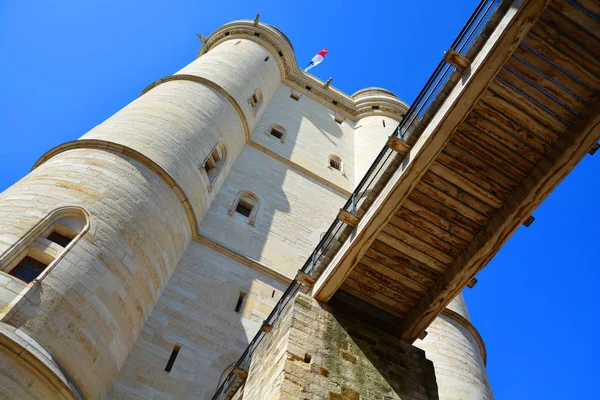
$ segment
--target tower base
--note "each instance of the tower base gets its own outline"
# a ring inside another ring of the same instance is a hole
[[[339,313],[327,306],[323,306],[310,297],[300,293],[287,305],[278,322],[254,353],[243,390],[243,399],[248,400],[271,399],[287,399],[310,400],[325,399],[338,400],[383,399],[421,400],[438,399],[436,379],[432,362],[426,359],[424,351],[376,329],[363,322]]]

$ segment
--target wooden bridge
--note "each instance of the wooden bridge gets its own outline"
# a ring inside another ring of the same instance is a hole
[[[312,292],[317,299],[364,312],[357,313],[411,342],[421,336],[432,321],[490,260],[515,231],[582,158],[596,147],[600,133],[600,2],[593,0],[517,1],[502,3],[489,30],[485,31],[474,48],[473,57],[449,54],[449,61],[462,68],[448,83],[438,98],[438,106],[422,118],[420,131],[413,133],[406,154],[361,216],[336,254],[317,279]]]
[[[485,15],[485,26],[464,52],[449,51],[444,60],[458,68],[448,79],[440,73],[447,64],[442,63],[424,90],[440,75],[443,85],[431,103],[424,101],[422,111],[411,112],[420,101],[419,97],[384,150],[282,297],[259,331],[212,399],[231,399],[244,383],[253,351],[278,320],[282,310],[304,284],[317,299],[351,311],[353,315],[411,342],[422,336],[429,325],[492,258],[520,225],[530,223],[532,213],[537,207],[586,154],[598,150],[600,134],[600,2],[593,0],[483,0],[474,15]],[[497,10],[489,19],[481,7]],[[464,29],[480,24],[472,18]]]

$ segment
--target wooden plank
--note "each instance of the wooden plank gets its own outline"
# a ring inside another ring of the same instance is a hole
[[[377,236],[377,240],[402,253],[408,257],[413,259],[431,269],[440,273],[446,270],[447,265],[421,251],[420,251],[390,235],[382,231]]]
[[[396,214],[391,221],[398,217],[405,221],[406,221],[428,233],[438,240],[440,243],[443,242],[448,244],[460,250],[466,245],[466,241],[453,234],[411,211],[406,208],[402,207]]]
[[[503,202],[502,196],[505,195],[506,190],[498,187],[488,182],[484,182],[482,177],[476,176],[474,172],[470,171],[469,167],[464,165],[457,161],[447,156],[443,158],[444,164],[437,162],[431,166],[430,170],[434,173],[440,176],[446,180],[456,185],[468,193],[494,207],[499,208]],[[441,155],[438,159],[442,160]]]
[[[357,281],[350,277],[348,277],[344,282],[342,288],[343,290],[348,292],[367,303],[371,304],[383,309],[383,310],[400,316],[405,315],[412,305],[405,304],[404,302],[396,298],[393,298],[378,292],[378,291],[362,282]]]
[[[489,95],[482,96],[482,100],[499,110],[511,116],[511,118],[527,128],[547,143],[552,144],[558,139],[559,133],[563,132],[567,125],[566,124],[520,93],[507,86],[497,79],[489,86]]]
[[[586,9],[589,13],[593,14],[596,18],[600,19],[600,3],[596,0],[576,0],[575,2],[577,3],[582,7]]]
[[[578,49],[587,53],[596,58],[600,55],[600,51],[596,48],[598,45],[598,38],[594,37],[593,33],[588,30],[589,26],[581,26],[566,15],[560,10],[561,6],[555,7],[547,7],[537,23],[544,25],[539,28],[545,30],[547,37],[552,37],[553,34],[561,37],[561,41],[568,47]],[[569,4],[564,7],[584,15],[594,21],[594,19],[573,5]],[[598,22],[594,23],[598,26]]]
[[[412,290],[411,288],[398,281],[391,279],[386,275],[377,271],[369,266],[366,265],[360,261],[350,274],[349,277],[357,281],[368,285],[379,292],[387,296],[394,298],[400,298],[405,300],[409,304],[413,304],[421,298],[425,290],[423,288],[419,291]]]
[[[454,258],[421,240],[419,237],[414,236],[391,224],[388,224],[383,230],[382,232],[401,242],[402,242],[424,254],[436,260],[445,265],[450,264],[454,259]]]
[[[389,224],[394,226],[408,233],[412,236],[417,238],[450,256],[455,258],[462,253],[460,249],[442,240],[430,233],[424,230],[403,218],[399,217],[398,213],[390,220]]]
[[[493,166],[499,171],[503,171],[506,175],[511,176],[514,181],[519,182],[523,180],[527,175],[527,170],[521,169],[517,163],[522,160],[513,153],[503,152],[509,154],[509,156],[513,156],[509,161],[500,149],[495,149],[491,147],[489,141],[483,142],[467,139],[458,129],[453,138],[453,143],[489,164]],[[498,147],[505,147],[496,141],[495,145]],[[480,205],[474,206],[470,206],[479,210]],[[528,165],[524,164],[526,169]],[[516,163],[513,159],[517,159]]]
[[[365,256],[370,258],[397,271],[426,286],[430,286],[440,275],[439,271],[434,270],[412,258],[409,257],[397,249],[393,248],[378,240],[375,240],[370,248],[365,252]]]
[[[505,82],[509,85],[516,88],[533,100],[545,108],[553,113],[558,117],[570,123],[576,118],[577,114],[564,104],[559,102],[556,98],[550,96],[534,83],[527,79],[522,75],[517,75],[525,70],[533,71],[530,75],[535,75],[535,70],[528,68],[524,64],[513,58],[512,60],[517,67],[521,67],[521,70],[518,72],[508,65],[498,74],[498,78]],[[547,79],[542,79],[550,84],[544,86],[549,86],[553,83]],[[554,91],[556,92],[562,89],[555,85],[559,89]],[[563,93],[567,94],[563,89]]]
[[[429,291],[419,304],[408,313],[400,327],[402,339],[412,343],[418,336],[462,289],[476,273],[486,265],[522,223],[570,172],[587,153],[590,147],[600,139],[600,96],[593,101],[581,116],[554,146],[551,151],[507,201],[499,212],[468,246],[464,253],[455,261]]]
[[[469,194],[450,182],[437,175],[431,171],[428,171],[422,178],[422,182],[433,186],[438,190],[457,200],[484,215],[490,217],[495,214],[496,209],[490,206],[486,203]],[[456,138],[456,134],[453,139],[454,141]]]
[[[409,198],[422,206],[427,208],[438,215],[445,218],[452,223],[458,224],[471,232],[476,232],[483,226],[471,220],[450,207],[426,195],[420,190],[422,184],[419,184],[414,191],[410,194]]]
[[[554,0],[546,12],[542,14],[542,18],[550,12],[554,12],[555,9],[563,18],[561,28],[565,26],[566,25],[564,19],[565,17],[579,27],[579,33],[574,28],[566,32],[562,29],[559,30],[569,34],[582,44],[587,44],[585,47],[591,51],[598,50],[594,48],[594,40],[592,39],[600,40],[600,22],[576,6],[565,0]],[[578,34],[582,36],[580,37],[574,36]],[[585,42],[589,39],[589,44]],[[583,38],[585,33],[587,37]]]
[[[496,127],[489,121],[482,119],[482,124],[487,124],[494,133],[493,134],[480,130],[466,121],[460,126],[455,134],[455,139],[464,135],[464,140],[478,144],[490,151],[505,159],[519,169],[527,173],[533,168],[534,164],[532,160],[526,158],[518,152],[520,147],[525,146],[528,152],[532,151],[531,149],[513,136],[502,132],[500,128]]]
[[[492,182],[500,187],[507,189],[514,188],[518,182],[517,178],[507,173],[499,167],[495,166],[490,158],[483,158],[473,154],[470,151],[455,144],[454,139],[446,147],[443,152],[445,154],[476,171],[479,176],[483,175],[486,181]]]
[[[488,134],[525,158],[535,163],[542,159],[544,154],[550,149],[550,145],[542,141],[535,135],[526,128],[520,125],[498,110],[483,102],[479,102],[475,111],[469,116],[467,123]]]
[[[563,70],[593,89],[597,90],[600,85],[600,81],[595,72],[587,68],[585,64],[587,56],[586,54],[581,55],[573,54],[573,50],[566,45],[554,42],[553,37],[547,37],[545,32],[540,28],[536,28],[537,34],[530,33],[523,41],[525,45],[532,49],[563,69]],[[548,40],[552,40],[552,43],[548,43]],[[542,26],[541,22],[539,25]]]
[[[393,280],[404,286],[406,290],[419,295],[420,296],[424,293],[427,286],[419,281],[413,279],[407,274],[400,273],[399,271],[384,264],[372,258],[365,255],[357,265],[362,264],[368,267],[374,271],[385,276],[389,279]]]
[[[484,226],[487,222],[489,218],[461,202],[449,196],[435,187],[422,181],[417,187],[417,190],[429,197],[445,205],[458,213],[474,222],[480,227]]]
[[[352,237],[346,241],[316,282],[313,293],[318,300],[327,302],[342,284],[345,278],[360,259],[386,223],[400,207],[412,189],[450,139],[457,126],[463,121],[497,73],[527,33],[547,5],[547,0],[534,1],[514,0],[508,8],[485,44],[473,61],[469,70],[455,86],[414,144],[410,152],[391,178],[373,205],[361,220]]]
[[[512,58],[508,60],[507,64],[542,88],[558,98],[573,109],[580,111],[584,109],[585,105],[583,101],[589,101],[593,94],[589,87],[565,72],[555,64],[540,56],[524,45],[520,45],[515,51]],[[530,67],[521,67],[518,65],[526,63],[535,68],[539,73],[536,74]],[[558,85],[562,86],[572,93],[572,96],[562,90]],[[544,78],[549,77],[552,81]]]
[[[441,228],[445,231],[466,242],[471,241],[474,235],[471,231],[460,226],[439,215],[409,198],[402,204],[406,209]]]

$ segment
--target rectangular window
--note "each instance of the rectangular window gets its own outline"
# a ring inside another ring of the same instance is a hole
[[[170,372],[172,368],[180,350],[180,346],[179,345],[175,345],[167,364],[165,368],[165,371]]]
[[[46,238],[49,240],[63,247],[66,247],[71,241],[71,239],[55,231],[54,231]]]
[[[272,128],[270,134],[271,132],[271,135],[279,139],[282,139],[284,135],[283,132],[282,132],[275,128]]]
[[[330,166],[335,169],[340,170],[341,170],[341,162],[337,160],[333,159],[330,159]]]
[[[240,200],[240,201],[237,206],[235,211],[240,214],[244,215],[245,217],[249,217],[252,210],[252,206]]]
[[[19,263],[19,264],[10,271],[9,274],[27,283],[29,283],[39,276],[42,272],[47,266],[47,265],[32,258],[26,255]]]

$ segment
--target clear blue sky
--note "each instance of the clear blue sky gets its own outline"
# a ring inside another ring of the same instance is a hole
[[[414,99],[476,5],[477,1],[390,1],[370,2],[280,1],[122,1],[29,1],[0,0],[0,191],[5,189],[27,173],[37,158],[53,146],[77,138],[134,99],[150,82],[171,74],[194,59],[200,45],[195,33],[207,36],[220,25],[236,19],[252,19],[258,11],[262,21],[275,25],[291,39],[301,67],[323,46],[330,50],[327,60],[311,72],[323,79],[334,77],[333,85],[350,94],[366,86],[380,86],[390,90],[409,103]],[[600,154],[588,156],[535,213],[536,221],[529,229],[521,228],[478,278],[478,286],[466,292],[473,321],[487,343],[489,376],[497,399],[598,399],[595,382],[598,358],[598,291],[600,258],[598,208],[600,201]]]

